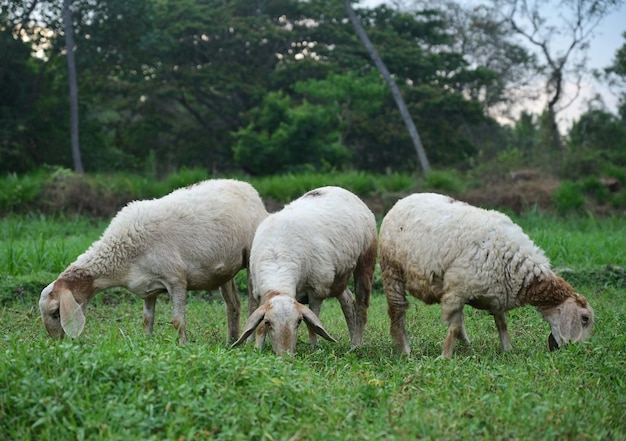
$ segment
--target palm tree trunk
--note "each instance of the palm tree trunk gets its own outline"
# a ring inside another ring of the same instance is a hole
[[[78,121],[79,123],[78,106],[78,93],[76,69],[74,54],[73,28],[70,7],[71,0],[63,0],[63,19],[65,35],[66,51],[68,69],[68,73],[70,100],[70,124],[71,146],[74,168],[75,173],[83,173],[84,171],[80,151]]]
[[[345,8],[358,36],[361,40],[372,60],[381,74],[382,74],[389,87],[410,135],[420,163],[423,171],[426,175],[430,170],[430,165],[417,130],[395,81],[392,79],[391,75],[371,42],[353,9],[350,0],[344,0]]]

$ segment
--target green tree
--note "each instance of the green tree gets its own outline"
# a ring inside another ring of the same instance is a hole
[[[251,124],[235,133],[234,158],[250,174],[263,175],[305,170],[309,169],[320,170],[331,168],[340,168],[348,162],[349,152],[339,141],[340,133],[338,121],[327,108],[304,101],[295,107],[291,98],[280,92],[272,92],[265,96],[261,107],[251,112]]]

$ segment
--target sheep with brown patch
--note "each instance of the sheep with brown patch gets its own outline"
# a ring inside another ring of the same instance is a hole
[[[210,290],[219,288],[226,304],[229,342],[239,335],[240,301],[233,279],[236,273],[248,266],[249,253],[256,227],[268,214],[256,190],[248,183],[227,179],[206,180],[188,187],[179,189],[159,199],[131,202],[117,213],[99,240],[95,242],[50,284],[42,290],[39,305],[46,331],[54,338],[63,338],[65,334],[76,339],[84,328],[87,303],[99,292],[110,287],[124,287],[143,298],[144,329],[151,335],[153,329],[157,294],[168,292],[172,298],[174,327],[178,330],[180,344],[186,344],[186,299],[188,290]]]
[[[250,302],[252,311],[241,336],[232,346],[241,345],[258,327],[256,345],[261,350],[269,333],[275,354],[291,353],[295,351],[298,326],[302,320],[309,327],[309,340],[311,344],[317,343],[316,335],[334,341],[321,324],[319,314],[323,300],[332,297],[338,299],[348,326],[352,345],[358,346],[362,344],[367,317],[377,250],[377,229],[374,215],[356,195],[340,187],[327,186],[310,191],[286,206],[280,211],[269,215],[259,226],[252,245],[250,260],[250,271],[253,288]],[[348,287],[349,279],[354,276],[355,299]],[[309,303],[309,309],[303,303]]]
[[[440,303],[443,321],[448,325],[448,332],[443,344],[442,358],[451,357],[456,339],[470,343],[465,329],[463,309],[465,305],[488,311],[494,316],[503,352],[512,349],[507,330],[505,311],[525,305],[533,305],[550,325],[549,346],[551,350],[571,342],[582,342],[591,335],[594,323],[594,313],[584,296],[576,293],[566,281],[554,274],[545,255],[511,219],[500,212],[478,208],[443,195],[425,193],[410,195],[398,201],[385,216],[380,228],[379,249],[383,285],[387,298],[392,337],[399,351],[408,355],[410,350],[406,332],[405,317],[408,306],[406,291],[427,304]]]

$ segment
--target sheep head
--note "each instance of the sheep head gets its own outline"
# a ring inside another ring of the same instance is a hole
[[[260,342],[257,346],[261,348],[266,335],[270,336],[273,351],[278,355],[295,353],[298,327],[302,321],[308,326],[309,330],[332,342],[337,342],[323,327],[318,317],[307,307],[289,296],[278,294],[270,297],[258,308],[251,314],[240,337],[231,347],[235,347],[240,345],[261,325],[259,329],[260,334],[258,337]]]
[[[85,317],[84,310],[86,302],[81,305],[78,303],[71,289],[62,280],[56,280],[42,290],[39,303],[39,307],[44,325],[49,335],[56,339],[63,339],[66,334],[73,338],[79,337],[85,325]]]
[[[546,321],[550,324],[551,332],[548,338],[548,342],[550,350],[558,349],[568,343],[582,342],[588,339],[592,334],[594,325],[594,313],[584,296],[579,295],[567,297],[565,301],[555,306],[545,307],[538,308]]]

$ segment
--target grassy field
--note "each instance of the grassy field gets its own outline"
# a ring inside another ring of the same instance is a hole
[[[364,346],[351,350],[346,326],[336,301],[325,302],[321,315],[322,323],[340,341],[335,344],[322,340],[317,348],[310,347],[302,328],[295,357],[277,358],[268,349],[260,353],[249,346],[232,350],[225,344],[226,320],[222,300],[215,293],[192,293],[188,305],[188,345],[180,347],[171,324],[171,305],[164,295],[158,301],[154,338],[144,337],[141,327],[141,301],[120,288],[98,294],[88,308],[86,330],[77,341],[54,342],[47,337],[36,307],[40,290],[98,237],[107,223],[83,218],[48,218],[34,215],[5,217],[0,225],[0,440],[142,439],[147,440],[223,439],[228,440],[399,440],[403,439],[626,440],[626,275],[626,222],[616,218],[601,220],[586,217],[555,219],[532,213],[516,219],[558,268],[593,305],[597,319],[594,337],[587,343],[549,352],[547,346],[548,326],[532,308],[521,308],[508,313],[513,351],[502,355],[493,319],[485,313],[466,307],[466,321],[472,347],[458,346],[451,361],[439,358],[446,329],[437,306],[427,306],[413,299],[406,319],[413,353],[408,359],[395,354],[389,335],[385,300],[377,277]]]

